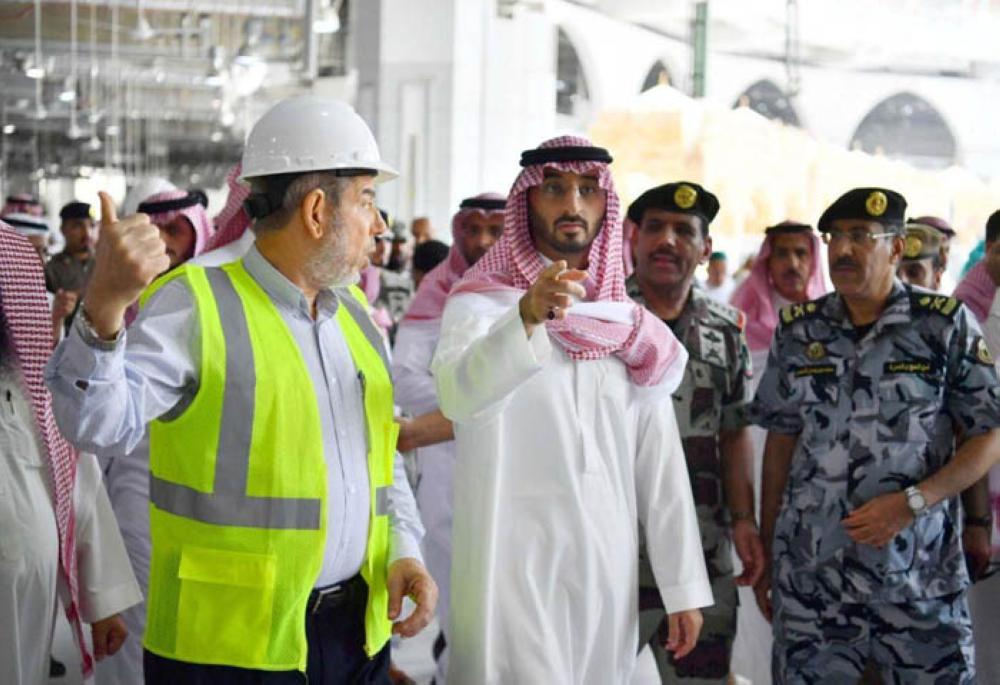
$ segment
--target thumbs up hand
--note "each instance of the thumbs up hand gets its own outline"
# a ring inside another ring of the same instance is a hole
[[[119,220],[112,200],[106,193],[100,192],[101,216],[93,271],[86,293],[84,309],[92,327],[101,338],[112,339],[120,329],[125,311],[158,275],[168,270],[170,263],[158,229],[145,214],[136,214]]]

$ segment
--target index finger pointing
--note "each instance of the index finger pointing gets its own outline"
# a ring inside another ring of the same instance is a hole
[[[113,201],[109,195],[104,191],[100,191],[99,194],[101,209],[101,217],[100,224],[101,228],[117,223],[118,219],[116,209]]]
[[[539,278],[555,279],[566,270],[567,264],[565,260],[559,260],[554,262],[549,266],[540,274]]]

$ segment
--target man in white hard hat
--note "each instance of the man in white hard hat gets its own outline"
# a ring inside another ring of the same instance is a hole
[[[385,228],[374,206],[375,182],[396,175],[381,159],[370,129],[350,107],[336,100],[305,96],[283,100],[266,113],[250,132],[243,159],[243,176],[253,188],[247,203],[257,240],[244,259],[221,267],[182,266],[149,285],[168,265],[163,240],[143,213],[118,220],[108,197],[102,194],[102,225],[91,286],[70,336],[56,352],[46,372],[59,422],[71,441],[88,450],[132,449],[149,423],[151,556],[144,666],[146,683],[300,683],[304,673],[310,683],[386,683],[391,633],[413,636],[431,620],[438,590],[420,560],[419,542],[423,533],[395,446],[397,432],[386,352],[354,280],[366,263],[372,236]],[[138,319],[122,333],[123,312],[137,297],[143,307]],[[400,621],[402,598],[408,595],[417,603],[413,614]]]

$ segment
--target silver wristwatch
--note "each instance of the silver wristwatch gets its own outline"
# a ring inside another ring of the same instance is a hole
[[[925,497],[918,487],[914,485],[906,488],[904,492],[906,497],[907,504],[916,519],[928,513],[928,507]]]
[[[85,343],[89,346],[93,348],[105,351],[113,351],[121,340],[124,332],[124,327],[120,328],[112,339],[105,339],[100,336],[95,329],[83,302],[79,307],[75,318],[73,324],[77,329]]]

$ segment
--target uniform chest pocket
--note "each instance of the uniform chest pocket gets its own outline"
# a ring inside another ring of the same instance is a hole
[[[690,360],[688,368],[690,385],[687,391],[690,395],[684,408],[688,413],[685,418],[679,410],[678,420],[687,420],[687,429],[701,433],[717,433],[721,416],[721,393],[724,389],[724,375],[718,368],[699,360]]]
[[[828,442],[835,439],[837,432],[836,418],[839,399],[840,389],[836,382],[836,376],[814,376],[806,375],[795,378],[792,382],[792,400],[799,406],[803,420],[803,439],[812,442]]]
[[[931,378],[913,375],[898,375],[884,378],[878,384],[878,405],[877,438],[878,442],[901,443],[927,443],[933,438],[934,424],[940,409],[941,386]]]

